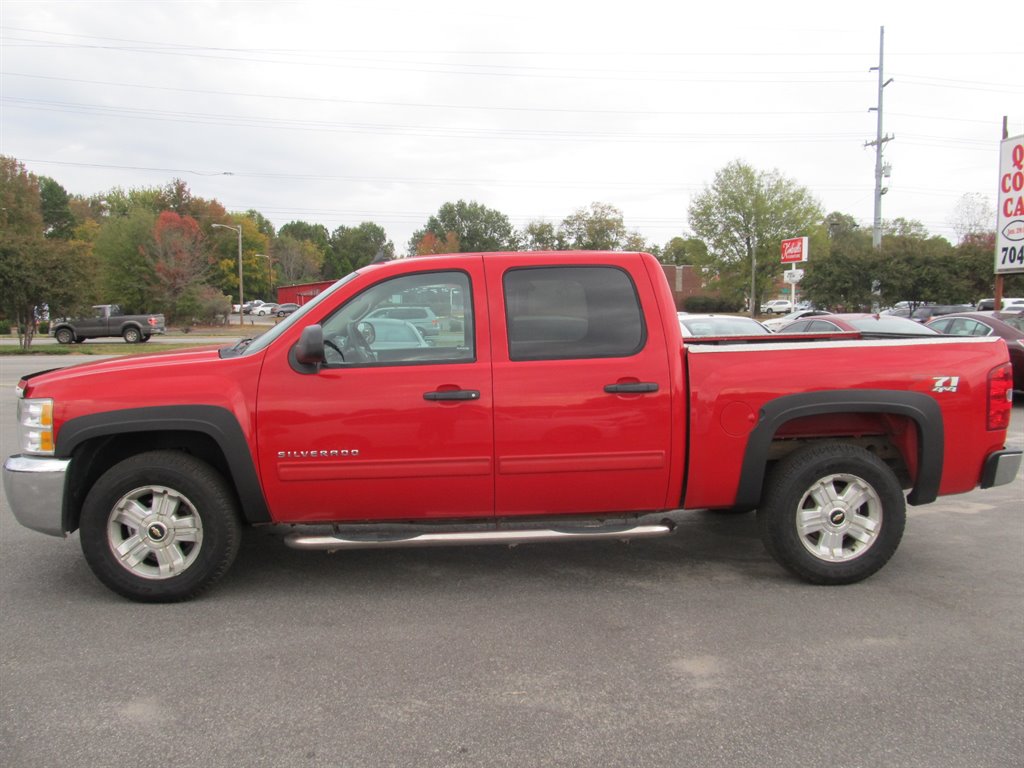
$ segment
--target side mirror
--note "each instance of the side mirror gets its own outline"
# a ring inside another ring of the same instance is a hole
[[[302,372],[315,372],[325,360],[324,342],[322,326],[317,323],[304,328],[298,341],[293,348],[294,361],[305,370]]]

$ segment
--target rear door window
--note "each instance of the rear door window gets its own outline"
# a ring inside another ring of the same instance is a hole
[[[581,266],[577,267],[545,267],[514,269],[504,275],[504,287],[510,360],[518,361],[587,358],[622,357],[634,355],[643,348],[647,333],[635,285],[629,275],[617,266]]]

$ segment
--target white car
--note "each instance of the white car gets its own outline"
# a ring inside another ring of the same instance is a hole
[[[792,301],[784,299],[777,299],[766,302],[759,307],[762,314],[785,314],[793,311]]]
[[[252,308],[250,315],[259,316],[268,316],[276,313],[278,306],[277,304],[269,303],[265,303]]]
[[[823,310],[809,309],[802,309],[787,314],[780,318],[771,319],[763,322],[764,326],[773,332],[777,332],[787,325],[797,320],[812,316],[830,314],[829,312]]]
[[[752,336],[767,335],[768,331],[760,322],[745,316],[729,315],[677,313],[683,338],[702,337],[743,336]]]

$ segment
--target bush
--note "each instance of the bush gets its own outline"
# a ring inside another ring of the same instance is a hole
[[[732,300],[719,296],[690,296],[684,302],[684,309],[686,312],[701,313],[740,312],[742,308],[742,302],[736,300]]]
[[[6,320],[0,320],[0,335],[9,335],[11,332],[11,325],[10,321]]]
[[[50,328],[50,323],[47,321],[43,321],[38,324],[37,329],[37,333],[42,336],[48,335]]]

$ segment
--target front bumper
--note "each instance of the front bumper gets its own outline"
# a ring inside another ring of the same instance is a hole
[[[1007,484],[1013,481],[1017,475],[1022,461],[1022,452],[1017,450],[1003,450],[991,454],[987,459],[984,465],[980,485],[983,489]]]
[[[15,517],[23,526],[42,533],[55,536],[65,536],[63,516],[65,481],[70,459],[16,455],[8,458],[3,465],[3,483],[7,498]]]

